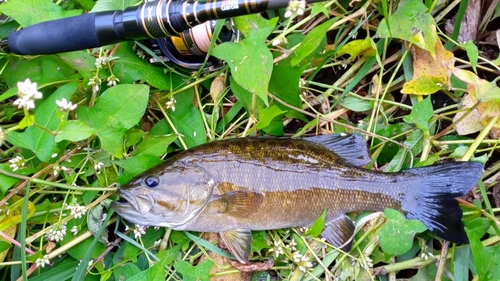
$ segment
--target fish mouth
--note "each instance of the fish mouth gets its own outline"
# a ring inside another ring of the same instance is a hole
[[[112,208],[118,211],[124,211],[128,210],[131,211],[131,206],[137,213],[144,214],[150,211],[156,203],[151,196],[143,195],[135,195],[127,191],[121,190],[117,192],[121,199],[112,203]]]

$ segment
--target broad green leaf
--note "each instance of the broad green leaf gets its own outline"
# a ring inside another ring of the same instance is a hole
[[[161,163],[161,161],[158,157],[149,155],[141,155],[125,159],[127,160],[117,161],[116,164],[121,167],[126,171],[118,180],[119,184],[123,184],[131,180],[135,176]]]
[[[246,90],[242,87],[234,80],[233,76],[230,76],[229,79],[230,83],[230,87],[233,93],[241,104],[242,104],[245,109],[245,110],[249,115],[252,111],[252,93]],[[264,102],[260,99],[256,99],[256,106],[265,107]]]
[[[82,11],[63,12],[61,7],[49,0],[11,0],[0,5],[0,12],[11,17],[18,22],[21,26],[26,27],[42,22],[61,18],[65,16],[74,16],[82,13]]]
[[[127,280],[131,277],[140,273],[141,271],[134,263],[128,262],[120,266],[118,266],[111,272],[113,272],[113,276],[115,280]],[[126,248],[134,248],[136,247],[130,246]],[[121,246],[124,246],[124,243],[122,243]]]
[[[67,253],[72,257],[78,260],[82,260],[88,251],[95,237],[92,236],[80,242],[67,250]],[[97,243],[93,249],[91,254],[91,258],[95,258],[99,256],[105,249],[105,245],[101,243]],[[67,233],[61,242],[61,246],[71,242],[75,238],[71,233]],[[85,226],[81,231],[83,232],[87,230]]]
[[[420,101],[414,105],[410,115],[405,116],[403,119],[407,124],[414,123],[419,128],[424,131],[429,131],[428,122],[432,118],[433,114],[433,108],[431,100],[432,98],[428,97]]]
[[[75,51],[71,52],[67,52],[58,55],[61,59],[74,69],[78,71],[83,77],[88,79],[95,75],[94,72],[96,68],[95,63],[96,59],[89,52],[85,51]]]
[[[252,231],[252,252],[259,252],[264,249],[268,249],[272,247],[268,244],[268,243],[266,231]]]
[[[145,85],[118,85],[108,89],[101,94],[93,108],[80,108],[78,111],[78,118],[83,122],[94,129],[101,142],[102,148],[114,156],[119,158],[123,157],[122,152],[124,151],[123,136],[125,132],[140,121],[145,111],[147,105],[149,94],[149,88]]]
[[[413,155],[418,155],[422,150],[423,132],[422,130],[416,130],[411,132],[407,138],[403,143],[407,147],[412,151]],[[394,172],[402,170],[403,165],[407,159],[408,154],[408,150],[404,147],[400,147],[398,151],[394,157],[390,162],[384,169],[384,172]]]
[[[437,267],[435,263],[432,263],[424,267],[418,269],[417,274],[411,277],[408,281],[425,281],[434,280],[437,274]],[[439,277],[441,281],[453,281],[446,275],[448,274],[443,274]],[[449,262],[446,262],[445,268],[446,272],[450,272],[451,271],[450,264]],[[468,280],[468,278],[464,279],[455,279],[458,280]]]
[[[81,260],[75,260],[71,258],[66,258],[59,263],[55,265],[48,270],[38,275],[29,278],[30,281],[37,281],[58,280],[69,280],[73,276],[75,272],[75,268],[77,268]]]
[[[106,11],[117,10],[123,10],[126,8],[142,2],[143,1],[135,0],[123,0],[119,1],[113,0],[100,0],[95,2],[95,4],[91,11],[92,12]]]
[[[174,111],[169,110],[167,113],[172,122],[188,148],[196,146],[207,142],[206,131],[202,117],[202,113],[199,109],[194,107],[193,102],[194,92],[189,90],[180,93],[175,96],[176,102],[176,110]],[[162,135],[175,133],[164,120],[161,124],[165,125],[166,130],[154,132],[155,134]]]
[[[174,74],[165,73],[164,69],[153,65],[139,58],[137,54],[133,51],[131,42],[122,42],[116,52],[114,56],[119,57],[115,62],[112,69],[116,77],[120,79],[120,83],[129,83],[131,84],[139,80],[144,81],[156,88],[163,90],[171,90],[174,86],[172,85],[170,77],[176,77],[178,81],[180,79]]]
[[[56,136],[54,141],[59,142],[64,140],[75,141],[73,142],[84,140],[88,138],[97,133],[97,130],[87,125],[79,120],[71,120],[66,122]]]
[[[264,42],[272,31],[274,27],[265,27],[267,28],[256,29],[251,31],[248,37],[237,43],[231,42],[226,42],[214,48],[212,55],[227,62],[231,69],[231,74],[234,78],[236,82],[246,90],[256,95],[268,105],[267,92],[273,66],[273,58],[271,53]],[[277,17],[274,22],[276,24]]]
[[[182,274],[183,280],[188,281],[210,281],[209,274],[210,270],[215,263],[211,260],[203,260],[195,266],[191,265],[188,261],[180,261],[175,263],[174,266],[175,269]]]
[[[346,96],[339,104],[346,108],[355,112],[361,112],[369,110],[374,107],[373,106],[373,102],[371,101],[363,100],[353,96]]]
[[[53,135],[37,126],[31,126],[21,133],[17,132],[13,132],[8,135],[8,141],[14,144],[33,151],[42,162],[50,162],[52,153],[57,152],[55,138]],[[51,95],[41,104],[37,107],[34,116],[36,124],[50,131],[53,131],[57,129],[61,121],[59,116],[60,112],[59,108],[55,102],[64,98],[69,101],[71,96],[77,89],[79,83],[73,82],[62,86]],[[66,114],[64,118],[68,118]]]
[[[305,234],[305,235],[309,235],[313,237],[318,237],[321,233],[323,231],[326,217],[327,212],[326,208],[323,212],[307,231]]]
[[[258,14],[249,14],[249,15],[234,17],[234,19],[233,19],[237,29],[246,37],[249,35],[252,30],[257,29],[266,28],[270,27],[274,28],[276,21],[275,19],[268,20],[262,17],[262,15]]]
[[[476,65],[477,67],[479,53],[478,48],[473,42],[473,41],[470,40],[463,44],[460,44],[460,47],[466,50],[466,52],[472,67],[475,73],[476,72],[477,73]]]
[[[259,108],[259,121],[256,127],[258,129],[263,129],[270,125],[270,123],[274,120],[282,117],[286,112],[287,111],[282,111],[278,106],[274,105],[267,108]]]
[[[165,135],[163,136],[149,136],[142,141],[133,152],[131,156],[148,155],[156,156],[158,157],[166,153],[168,147],[176,138],[177,140],[177,135]]]
[[[62,59],[55,55],[49,55],[45,56],[39,56],[29,60],[23,59],[23,57],[13,57],[6,66],[2,76],[8,86],[13,87],[20,81],[24,81],[28,78],[33,82],[37,83],[39,89],[49,84],[54,84],[54,82],[59,82],[68,78],[74,74],[74,69],[68,66]],[[44,88],[40,90],[44,93]],[[4,74],[8,73],[8,75]]]
[[[166,251],[160,252],[156,255],[160,257],[160,261],[151,267],[146,270],[139,273],[133,276],[126,281],[141,281],[145,280],[152,281],[164,281],[166,277],[166,265],[172,262],[179,251],[180,247],[176,246]]]
[[[472,231],[467,228],[466,227],[466,231],[469,237],[471,250],[474,257],[474,262],[476,266],[477,273],[479,277],[479,280],[489,280],[493,281],[500,280],[500,245],[491,246],[487,247],[483,246],[480,239],[473,234]]]
[[[415,234],[420,233],[426,230],[425,224],[417,220],[406,220],[402,214],[398,211],[390,209],[385,209],[384,213],[387,219],[386,224],[381,231],[380,236],[380,244],[385,254],[396,256],[401,255],[409,251],[412,247]]]
[[[311,10],[311,15],[315,16],[321,13],[327,17],[329,16],[329,13],[327,8],[325,7],[320,3],[314,3]]]
[[[2,240],[0,240],[0,253],[1,253],[6,250],[9,249],[12,245],[12,244]]]
[[[302,104],[300,97],[299,81],[303,72],[307,68],[307,64],[299,67],[292,67],[286,63],[282,64],[281,62],[274,66],[269,85],[269,92],[285,102],[297,108],[301,108]],[[289,118],[295,118],[307,121],[303,114],[291,109],[288,107],[278,102],[272,102],[272,105],[276,105],[282,110],[287,112],[286,115]]]
[[[435,54],[434,47],[438,39],[434,19],[430,13],[428,13],[428,8],[419,0],[407,0],[405,1],[400,1],[399,5],[396,11],[386,19],[382,20],[377,30],[377,36],[382,37],[390,37],[402,39],[430,52],[433,57]],[[389,22],[389,27],[387,26],[387,22]]]
[[[470,256],[471,252],[470,245],[463,245],[465,246],[455,248],[455,251],[453,259],[453,265],[454,269],[453,271],[455,279],[456,280],[467,280],[469,275],[469,264]]]
[[[315,50],[320,44],[325,35],[328,30],[339,18],[335,17],[327,21],[316,27],[308,33],[300,45],[294,52],[295,56],[291,61],[291,66],[296,66],[305,58],[315,51]]]

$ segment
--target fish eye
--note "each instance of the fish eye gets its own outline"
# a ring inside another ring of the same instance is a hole
[[[144,181],[147,187],[151,188],[156,187],[159,183],[160,181],[158,177],[156,176],[147,176]]]

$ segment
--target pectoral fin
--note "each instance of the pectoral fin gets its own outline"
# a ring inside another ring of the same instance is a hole
[[[240,191],[232,191],[222,195],[221,194],[217,200],[219,205],[219,213],[223,213],[229,215],[233,217],[242,218],[247,217],[249,213],[257,209],[261,204],[263,200],[263,195],[259,193],[254,192]]]
[[[239,262],[244,263],[248,263],[250,257],[251,251],[252,235],[250,230],[243,229],[245,230],[233,230],[222,232],[221,231],[220,236],[226,246]]]
[[[337,247],[346,252],[349,252],[351,248],[354,234],[355,227],[351,219],[344,214],[340,216],[328,221],[325,225],[324,229],[321,235],[324,238],[331,244],[336,247]]]

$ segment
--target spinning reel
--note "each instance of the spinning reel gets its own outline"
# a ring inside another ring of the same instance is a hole
[[[202,67],[211,43],[217,21],[213,20],[196,26],[183,32],[176,36],[166,37],[155,39],[149,39],[142,42],[153,51],[156,56],[149,58],[149,62],[153,64],[159,64],[160,62],[170,63],[190,71],[195,71]],[[226,19],[215,42],[217,44],[225,42],[238,42],[240,34],[238,30],[234,27],[232,20]],[[224,67],[224,62],[214,57],[209,57],[203,69],[204,72],[211,72]]]

